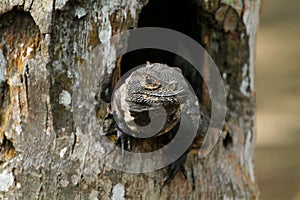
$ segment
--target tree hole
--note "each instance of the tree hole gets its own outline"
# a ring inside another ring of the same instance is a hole
[[[171,29],[182,33],[190,37],[199,42],[201,41],[199,28],[197,20],[197,6],[190,1],[184,0],[149,0],[148,4],[143,8],[139,16],[138,27],[158,27]],[[198,71],[188,62],[183,58],[177,55],[167,51],[158,49],[141,49],[124,54],[121,61],[121,73],[122,75],[131,69],[140,65],[146,64],[146,62],[166,64],[171,67],[177,67],[181,68],[183,74],[193,88],[200,102],[202,101],[202,96],[201,98],[203,84],[202,83],[202,78]],[[134,38],[129,37],[128,46],[129,46],[134,42]]]
[[[0,166],[12,158],[15,152],[15,149],[11,140],[7,139],[8,138],[4,135],[3,141],[0,144]]]
[[[231,149],[233,146],[233,140],[229,132],[227,132],[225,138],[223,140],[223,145],[225,148],[226,149]]]

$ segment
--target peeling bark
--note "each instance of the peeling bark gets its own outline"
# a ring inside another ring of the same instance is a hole
[[[205,47],[216,63],[222,75],[227,91],[227,113],[223,136],[209,156],[200,160],[195,152],[190,152],[186,163],[187,181],[179,173],[169,185],[162,187],[162,181],[166,175],[165,169],[145,174],[128,174],[106,167],[102,158],[107,151],[100,141],[105,137],[102,129],[104,125],[107,112],[106,107],[112,89],[124,69],[117,58],[112,44],[103,51],[101,55],[92,58],[92,52],[95,47],[121,31],[140,26],[139,21],[144,15],[142,9],[155,0],[115,0],[111,1],[25,0],[15,1],[8,0],[0,2],[0,142],[0,199],[191,199],[258,199],[258,191],[255,181],[253,165],[253,146],[255,138],[255,99],[253,83],[255,35],[260,5],[260,0],[246,1],[209,0],[207,1],[193,0],[189,2],[193,14],[193,29],[188,34]],[[202,85],[194,86],[204,105],[209,105],[208,94]],[[178,1],[162,1],[161,4],[180,4]],[[161,21],[166,20],[171,24],[177,22],[165,16]],[[95,65],[83,65],[88,60],[92,60]],[[192,82],[193,78],[192,72],[186,72]],[[156,16],[153,12],[153,22]]]

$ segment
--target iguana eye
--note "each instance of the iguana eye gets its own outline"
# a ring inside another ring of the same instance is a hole
[[[168,86],[171,91],[175,91],[177,88],[176,82],[171,82]]]
[[[153,77],[149,75],[145,75],[143,78],[142,82],[142,86],[146,89],[149,90],[153,90],[158,89],[161,85],[161,84],[158,80]]]

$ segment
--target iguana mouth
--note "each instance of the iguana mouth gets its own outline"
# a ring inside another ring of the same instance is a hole
[[[154,97],[175,97],[173,98],[184,96],[187,94],[182,90],[179,91],[155,91],[157,92],[150,91],[152,92],[148,91],[140,91],[136,93],[138,94],[144,94]]]
[[[140,91],[138,92],[134,92],[130,97],[126,99],[129,102],[150,106],[154,106],[159,105],[163,106],[172,105],[177,105],[183,103],[184,100],[186,99],[187,95],[184,91],[164,92],[160,91],[158,92]]]
[[[165,106],[174,104],[175,105],[180,104],[180,102],[178,98],[170,96],[165,97],[157,96],[151,96],[143,94],[134,94],[136,95],[132,95],[128,101],[129,102],[141,105],[150,106],[159,106],[157,105]]]

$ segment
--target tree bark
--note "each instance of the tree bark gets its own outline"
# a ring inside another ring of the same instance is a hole
[[[118,0],[114,1],[20,0],[18,1],[0,1],[0,87],[1,91],[0,106],[0,199],[258,199],[258,191],[254,176],[253,153],[255,137],[255,99],[253,83],[254,79],[254,68],[255,38],[261,0],[244,1],[210,0],[206,1],[196,0],[187,1],[193,12],[193,23],[190,35],[206,48],[219,68],[226,88],[227,108],[226,120],[222,136],[212,152],[205,159],[199,159],[196,152],[190,152],[186,161],[187,179],[178,174],[170,184],[163,187],[160,181],[164,179],[164,170],[143,174],[129,174],[106,167],[102,158],[106,148],[100,143],[104,134],[102,129],[107,111],[106,106],[109,100],[108,96],[120,75],[121,66],[119,60],[115,56],[115,50],[109,45],[97,58],[91,58],[93,48],[102,43],[113,35],[130,28],[144,26],[138,23],[144,15],[143,10],[156,0]],[[158,12],[148,15],[150,21],[177,20],[162,16]],[[165,4],[164,9],[168,9],[168,5],[176,4],[180,7],[181,1],[158,1],[156,5]],[[203,104],[208,102],[205,90],[201,89],[201,95]],[[82,65],[88,60],[94,60],[97,65]]]

